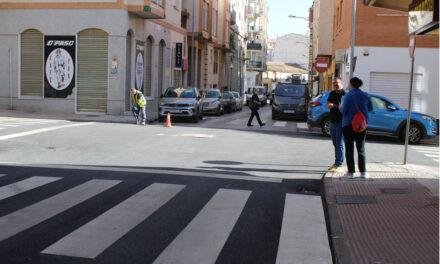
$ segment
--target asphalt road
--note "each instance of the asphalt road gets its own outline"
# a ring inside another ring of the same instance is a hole
[[[321,200],[321,178],[332,161],[332,145],[329,139],[320,135],[318,131],[309,131],[304,122],[270,120],[270,108],[265,106],[260,113],[267,126],[246,127],[249,110],[217,117],[207,117],[198,124],[182,121],[173,123],[173,127],[167,129],[158,123],[144,127],[130,124],[95,123],[47,119],[0,118],[0,263],[232,263],[285,263],[286,259],[306,263],[331,263],[331,258]],[[396,163],[401,161],[403,146],[392,139],[369,138],[367,145],[367,162]],[[429,141],[426,145],[410,146],[409,160],[412,164],[433,168],[438,168],[438,146]]]

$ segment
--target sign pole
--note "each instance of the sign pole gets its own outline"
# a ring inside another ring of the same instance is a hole
[[[412,109],[412,95],[414,76],[414,54],[416,43],[415,43],[416,38],[415,34],[411,34],[410,37],[410,46],[411,66],[411,70],[409,96],[408,110],[406,111],[408,112],[406,125],[405,142],[404,158],[403,163],[405,166],[407,163],[407,156],[409,139],[410,125],[410,120]]]
[[[355,45],[356,35],[356,8],[357,2],[356,0],[352,0],[352,12],[351,31],[351,38],[350,43],[351,47],[350,50],[350,64],[349,79],[353,78],[354,68]]]

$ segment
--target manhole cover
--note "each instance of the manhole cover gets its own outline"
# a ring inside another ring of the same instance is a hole
[[[367,195],[336,195],[336,203],[339,204],[368,204],[375,203],[377,202],[375,196]]]
[[[382,188],[381,191],[382,193],[387,194],[409,194],[410,192],[408,188]]]

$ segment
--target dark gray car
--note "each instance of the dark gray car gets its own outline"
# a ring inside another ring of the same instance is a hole
[[[301,84],[278,84],[275,89],[273,96],[272,111],[272,119],[285,118],[294,118],[296,117],[305,120],[307,119],[307,108],[309,99],[307,87]]]

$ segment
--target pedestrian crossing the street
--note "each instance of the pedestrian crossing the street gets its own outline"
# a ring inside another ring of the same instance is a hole
[[[109,253],[107,250],[120,241],[138,226],[165,207],[181,193],[188,192],[188,184],[162,183],[155,182],[138,191],[131,191],[127,197],[95,217],[77,226],[72,225],[72,230],[61,234],[54,240],[37,249],[39,256],[46,258],[55,257],[87,259],[97,259],[101,256]],[[255,191],[246,189],[218,188],[202,206],[173,238],[154,255],[154,264],[165,263],[218,263],[219,256],[233,233],[246,233],[246,230],[237,230],[237,223],[247,217],[253,217],[243,213],[255,204],[248,202]],[[317,196],[286,193],[284,197],[284,212],[279,240],[271,243],[279,243],[276,263],[331,263],[331,255],[327,235],[321,198]],[[1,245],[21,233],[31,229],[35,232],[57,232],[53,229],[65,225],[60,220],[49,230],[42,229],[40,224],[66,212],[72,213],[73,208],[106,192],[121,191],[124,181],[109,179],[90,179],[68,188],[18,210],[0,216],[0,258],[4,259]],[[24,196],[28,191],[37,192],[42,188],[66,181],[65,177],[32,176],[0,187],[0,200],[3,204],[14,201],[15,196]],[[33,229],[37,224],[41,227],[37,231]],[[259,219],[248,219],[245,221],[255,221]],[[188,203],[196,202],[188,200]],[[147,252],[150,248],[144,248]]]
[[[440,156],[440,152],[439,147],[420,146],[412,146],[411,148],[420,153],[429,159],[430,159],[436,162],[439,162]]]

